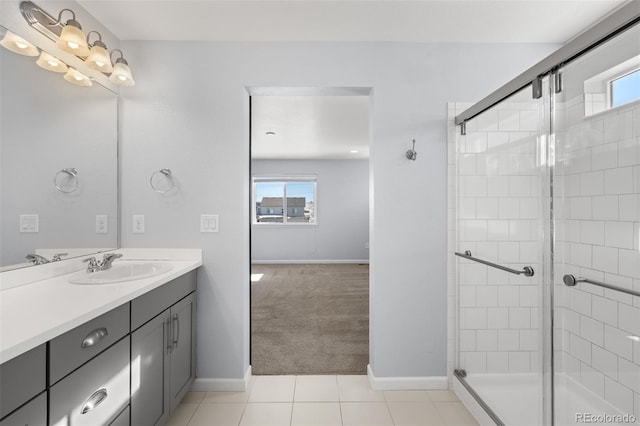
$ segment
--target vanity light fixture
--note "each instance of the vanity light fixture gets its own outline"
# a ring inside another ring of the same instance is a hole
[[[87,42],[89,45],[89,36],[93,33],[98,34],[98,39],[91,45],[89,54],[85,61],[88,67],[106,73],[112,73],[113,68],[109,54],[107,51],[105,43],[102,41],[102,37],[100,33],[96,31],[90,31],[87,35]]]
[[[70,67],[64,77],[64,79],[72,84],[85,87],[92,86],[92,82],[90,78],[74,68]]]
[[[20,37],[10,31],[6,31],[3,37],[0,41],[0,45],[13,52],[16,53],[27,56],[36,56],[40,53],[37,47]]]
[[[62,9],[59,13],[57,19],[29,0],[20,1],[20,11],[29,25],[56,43],[57,47],[76,56],[84,61],[87,67],[101,72],[109,76],[110,81],[121,86],[131,86],[135,85],[131,70],[120,49],[114,49],[109,53],[105,44],[102,40],[102,35],[96,31],[89,31],[86,38],[73,10],[69,9]],[[77,69],[72,72],[66,71],[73,80],[91,83],[89,78],[77,80]],[[62,16],[65,11],[71,13],[71,19],[67,20],[65,25],[62,21]],[[88,37],[93,33],[98,34],[98,39],[91,44]],[[113,61],[111,56],[115,52],[119,52],[120,57]],[[81,84],[88,86],[92,84]],[[33,55],[37,56],[38,52]]]
[[[118,85],[125,86],[131,86],[135,85],[135,81],[133,79],[131,71],[128,65],[128,62],[124,59],[122,51],[118,49],[114,49],[110,52],[112,56],[114,52],[120,52],[120,57],[116,59],[114,64],[113,71],[109,77],[110,81]]]
[[[57,21],[50,24],[57,25],[62,22],[62,16],[63,12],[68,11],[72,13],[72,19],[69,19],[64,26],[56,43],[59,48],[67,52],[81,57],[85,57],[89,55],[89,49],[81,26],[76,19],[75,13],[70,9],[62,9],[59,13]]]
[[[44,51],[42,51],[39,58],[36,62],[37,65],[44,69],[55,72],[63,73],[68,71],[68,66],[63,62],[52,55]]]

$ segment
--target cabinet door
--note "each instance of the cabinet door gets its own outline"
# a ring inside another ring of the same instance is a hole
[[[170,382],[171,400],[171,412],[178,405],[190,387],[195,377],[195,299],[195,293],[194,292],[171,307],[172,342],[171,361],[171,378]]]
[[[131,334],[132,335],[131,366],[132,375],[131,380],[131,424],[137,426],[148,426],[166,423],[170,414],[169,387],[168,377],[170,365],[169,361],[171,348],[171,326],[170,311],[168,309]]]
[[[0,426],[44,426],[47,422],[47,394],[43,392],[42,394],[7,417],[0,421]]]

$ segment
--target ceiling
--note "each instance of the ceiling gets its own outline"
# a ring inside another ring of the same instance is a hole
[[[478,43],[563,43],[626,0],[357,0],[127,0],[77,0],[83,7],[122,40],[205,40],[228,41],[317,41],[352,42],[371,41],[441,43],[445,42]]]
[[[186,40],[269,42],[403,42],[436,43],[564,43],[626,1],[622,0],[478,0],[260,0],[77,0],[82,6],[121,40]],[[253,96],[252,143],[253,158],[320,158],[325,159],[368,158],[368,96]],[[266,131],[276,134],[267,136]]]
[[[369,96],[258,96],[254,95],[251,99],[251,143],[253,159],[363,159],[369,157]]]

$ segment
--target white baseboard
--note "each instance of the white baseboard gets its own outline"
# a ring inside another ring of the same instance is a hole
[[[251,372],[251,366],[249,366],[245,374],[244,378],[238,379],[220,379],[196,378],[191,388],[192,391],[215,391],[238,392],[243,392],[249,389],[249,383],[252,375]]]
[[[252,260],[251,263],[254,264],[369,264],[369,259],[332,259],[310,260],[302,260],[284,259],[282,260]]]
[[[369,364],[367,367],[367,373],[370,385],[375,390],[431,390],[448,389],[448,378],[445,376],[408,377],[375,377]]]
[[[453,390],[454,392],[465,406],[478,422],[481,426],[495,426],[496,424],[478,403],[475,399],[460,382],[455,376],[453,379]]]

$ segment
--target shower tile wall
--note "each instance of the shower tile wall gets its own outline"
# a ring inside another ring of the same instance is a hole
[[[571,289],[562,285],[562,274],[573,274],[640,291],[640,104],[636,102],[627,106],[585,117],[585,105],[587,114],[593,111],[592,101],[581,93],[562,103],[557,103],[559,129],[565,129],[557,133],[555,192],[556,239],[555,272],[556,321],[555,344],[556,373],[564,373],[625,413],[633,414],[640,420],[640,306],[640,298],[582,283]]]
[[[467,135],[457,137],[457,205],[457,238],[456,251],[470,250],[474,256],[517,269],[529,264],[538,272],[541,255],[541,210],[539,199],[541,180],[536,162],[539,104],[531,98],[530,91],[524,91],[467,123]],[[458,341],[459,365],[470,374],[483,373],[521,373],[540,372],[540,344],[541,340],[539,310],[541,273],[531,278],[512,274],[471,261],[460,259],[458,271],[459,329]]]

